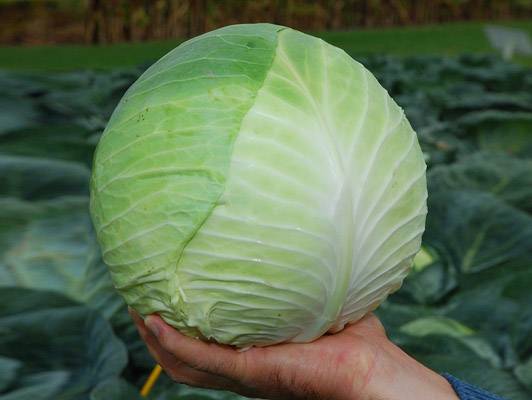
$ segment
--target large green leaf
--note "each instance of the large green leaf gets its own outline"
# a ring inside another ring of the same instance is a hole
[[[503,201],[490,194],[476,191],[433,191],[429,197],[429,206],[430,212],[427,219],[427,229],[423,239],[440,254],[441,258],[458,271],[469,273],[492,267],[499,264],[532,260],[532,217],[526,213],[508,205]]]
[[[2,97],[0,97],[0,137],[5,133],[10,131],[24,128],[38,123],[39,112],[37,103],[31,93],[36,89],[32,84],[31,79],[27,76],[0,71],[0,86],[2,89]]]
[[[0,101],[0,153],[64,159],[90,164],[96,140],[104,126],[119,98],[140,72],[140,70],[129,70],[103,73],[87,71],[81,71],[64,74],[33,74],[29,75],[13,73],[0,72],[0,84],[4,95]]]
[[[29,200],[37,200],[72,195],[88,195],[88,186],[90,174],[89,169],[84,165],[79,163],[45,158],[39,158],[20,156],[0,155],[0,176],[2,176],[2,184],[0,188],[0,196],[16,197]]]
[[[532,355],[527,361],[515,367],[514,372],[517,377],[521,383],[527,387],[528,389],[532,390]]]
[[[30,101],[21,99],[17,96],[3,95],[0,99],[0,137],[7,132],[14,130],[25,128],[32,125],[35,121],[37,114],[34,104]]]
[[[0,288],[0,325],[2,332],[0,336],[0,356],[18,360],[23,365],[14,384],[9,390],[8,396],[21,399],[29,397],[28,393],[38,392],[35,398],[44,399],[82,399],[100,382],[120,374],[127,362],[126,349],[113,333],[109,323],[94,311],[52,292],[18,288]]]
[[[0,393],[10,386],[15,379],[23,363],[15,359],[0,356]]]
[[[90,400],[141,400],[142,398],[139,393],[139,390],[124,380],[119,378],[111,378],[111,379],[104,381],[94,388],[90,395]]]
[[[474,136],[478,146],[485,150],[504,151],[508,153],[521,156],[532,157],[532,112],[517,112],[494,110],[485,110],[470,113],[460,118],[456,123],[469,134]]]
[[[172,393],[172,391],[167,392],[157,397],[157,400],[242,400],[246,399],[246,398],[230,392],[222,391],[211,390],[201,389],[190,387],[182,385],[180,389],[176,392]]]
[[[86,164],[90,164],[94,147],[91,131],[81,126],[70,121],[63,122],[51,122],[38,126],[33,126],[10,131],[0,137],[0,154],[6,154],[39,157],[43,157],[81,162]]]
[[[99,249],[95,241],[87,210],[89,201],[84,197],[65,197],[57,199],[38,202],[30,202],[12,198],[0,200],[0,218],[3,222],[0,226],[0,286],[16,286],[52,290],[63,293],[74,299],[88,303],[110,316],[123,304],[112,288],[107,269],[101,261]]]
[[[521,265],[501,265],[473,274],[460,275],[459,290],[448,302],[443,308],[442,312],[449,317],[453,318],[471,327],[490,342],[501,356],[505,367],[513,367],[528,356],[532,350],[532,314],[528,306],[531,300],[529,288],[532,284],[532,272],[527,264]]]
[[[514,376],[511,371],[497,368],[491,365],[468,346],[457,339],[446,335],[433,335],[425,337],[421,340],[415,336],[404,335],[399,341],[402,347],[419,361],[440,373],[446,372],[501,396],[514,400],[526,400],[530,398],[529,394]]]
[[[394,297],[395,299],[404,298],[408,301],[412,301],[423,304],[431,304],[440,301],[454,289],[456,288],[457,284],[455,271],[442,262],[437,261],[418,271],[412,271],[405,281],[402,288]]]
[[[61,395],[61,391],[67,385],[70,378],[70,375],[68,371],[46,371],[32,374],[28,374],[21,377],[17,383],[17,386],[13,389],[4,394],[0,394],[0,400],[25,400],[29,399],[40,400],[56,399],[65,398]]]
[[[460,190],[475,190],[489,192],[511,204],[526,211],[532,211],[532,160],[511,157],[503,153],[491,152],[480,152],[461,158],[458,162],[448,165],[441,165],[432,169],[428,175],[429,193],[435,193],[439,191]]]
[[[501,367],[501,362],[499,357],[489,344],[482,338],[476,335],[475,331],[459,322],[449,318],[438,316],[430,316],[432,317],[419,318],[409,322],[400,327],[399,331],[416,337],[423,338],[432,335],[442,335],[452,337],[467,347],[479,357],[484,359],[490,363],[493,367]]]
[[[185,385],[176,383],[163,374],[159,379],[156,386],[151,394],[150,393],[149,399],[154,400],[244,400],[248,398],[226,391],[212,390],[192,387]]]

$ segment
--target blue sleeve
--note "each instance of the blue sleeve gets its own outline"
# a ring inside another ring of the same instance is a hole
[[[484,390],[472,385],[462,381],[449,374],[445,373],[444,372],[443,377],[447,379],[458,396],[460,400],[504,400],[504,399],[496,395],[490,393]]]

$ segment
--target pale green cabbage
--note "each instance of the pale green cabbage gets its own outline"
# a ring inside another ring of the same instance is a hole
[[[155,63],[129,89],[115,111],[99,143],[94,162],[91,192],[91,213],[104,256],[116,286],[128,304],[143,315],[158,313],[170,324],[186,334],[242,347],[267,345],[287,341],[308,343],[328,331],[335,332],[374,309],[388,294],[399,287],[419,249],[426,216],[426,165],[415,134],[401,109],[368,71],[341,50],[323,41],[288,28],[267,24],[229,26],[187,41]]]

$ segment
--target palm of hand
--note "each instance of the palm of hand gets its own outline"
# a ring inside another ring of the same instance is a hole
[[[372,375],[377,359],[386,340],[384,329],[376,317],[370,315],[334,335],[327,335],[311,343],[305,344],[283,344],[262,348],[253,348],[247,351],[239,352],[230,347],[204,342],[182,335],[166,324],[157,316],[149,316],[145,323],[137,314],[131,313],[141,335],[152,355],[173,380],[195,386],[232,391],[250,397],[260,397],[272,399],[365,399],[364,393]]]

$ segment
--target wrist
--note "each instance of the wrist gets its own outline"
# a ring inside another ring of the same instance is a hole
[[[387,399],[394,400],[427,399],[436,400],[458,400],[457,395],[447,380],[442,376],[419,363],[386,338],[383,338],[374,357],[373,365],[368,370],[364,388],[356,390],[352,399],[377,400]]]

